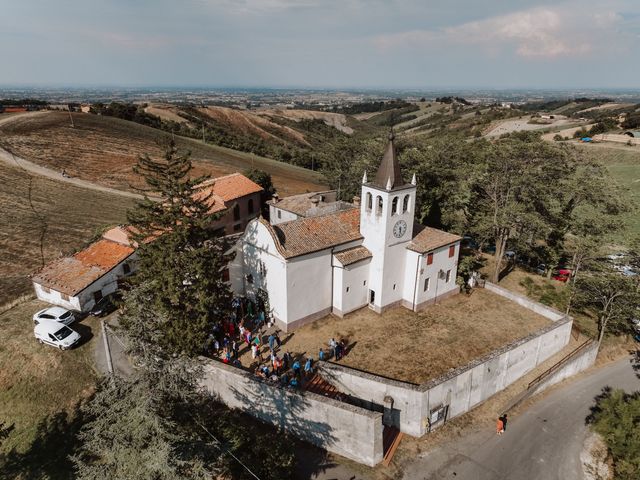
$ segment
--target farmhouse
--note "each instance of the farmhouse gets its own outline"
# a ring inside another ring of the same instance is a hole
[[[101,239],[70,257],[64,257],[56,260],[46,265],[37,273],[32,276],[33,285],[37,297],[44,301],[78,311],[84,312],[88,311],[104,296],[116,291],[121,280],[134,273],[136,266],[135,245],[130,241],[128,232],[123,227],[115,227],[104,233]]]
[[[272,224],[261,218],[251,221],[236,245],[236,256],[229,268],[233,291],[237,294],[254,298],[264,292],[268,294],[272,316],[280,328],[287,331],[331,313],[341,316],[367,305],[378,313],[398,305],[417,311],[434,302],[458,292],[456,273],[461,237],[414,223],[416,192],[416,177],[409,183],[404,180],[397,157],[392,133],[374,180],[369,181],[365,171],[361,189],[362,202],[351,204],[332,201],[326,210],[320,207],[321,197],[330,192],[322,192],[309,197],[321,214],[308,213],[304,199],[284,200],[269,205],[276,214]],[[294,219],[280,223],[277,212],[286,210],[298,216]],[[289,206],[299,202],[303,207],[297,212]]]
[[[199,186],[201,197],[206,198],[210,206],[210,213],[225,212],[213,226],[218,228],[221,234],[226,235],[242,232],[250,221],[259,216],[261,207],[261,196],[264,189],[240,173],[235,173],[206,181]]]

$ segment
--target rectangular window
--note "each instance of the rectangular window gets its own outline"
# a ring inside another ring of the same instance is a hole
[[[449,282],[451,278],[451,270],[447,270],[446,275],[446,282]]]
[[[229,270],[230,269],[226,268],[222,271],[222,280],[226,282],[228,282],[230,279],[230,275]]]
[[[129,274],[131,272],[131,268],[130,268],[129,264],[125,263],[123,265],[123,271],[125,275]]]
[[[67,294],[61,293],[61,299],[65,301],[69,301],[69,296]]]
[[[350,287],[346,287],[346,292],[348,293],[350,289]]]
[[[449,245],[449,258],[453,257],[455,253],[455,245],[451,245],[450,247]]]
[[[423,291],[425,291],[425,292],[429,290],[430,282],[430,278],[425,278],[424,284],[424,288]]]
[[[101,290],[99,290],[93,293],[94,301],[97,302],[103,298],[103,296]]]
[[[363,282],[363,286],[366,286],[366,282],[367,283],[365,279]]]
[[[279,209],[277,212],[277,218],[280,219],[281,219],[282,215],[282,213]]]
[[[393,290],[396,290],[396,284],[393,285]]]
[[[427,265],[431,265],[433,262],[433,253],[428,253],[427,258],[427,262],[426,260]]]

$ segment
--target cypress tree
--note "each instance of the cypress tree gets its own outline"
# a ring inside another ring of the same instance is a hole
[[[191,178],[192,164],[189,153],[180,154],[173,141],[169,141],[163,159],[153,159],[146,154],[140,157],[134,171],[143,177],[147,185],[144,197],[127,216],[135,231],[134,239],[138,242],[139,272],[135,277],[138,284],[147,283],[151,286],[147,306],[168,320],[161,326],[163,335],[159,340],[163,348],[170,352],[192,356],[201,353],[209,332],[230,313],[232,295],[223,273],[231,257],[227,252],[229,248],[228,242],[212,227],[221,214],[212,212],[213,199],[199,187],[208,177]],[[126,316],[123,320],[123,328],[127,328]]]

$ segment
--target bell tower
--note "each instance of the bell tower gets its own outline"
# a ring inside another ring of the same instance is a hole
[[[370,306],[377,311],[381,311],[385,306],[401,299],[406,246],[412,238],[416,196],[416,179],[414,175],[410,184],[404,182],[394,143],[395,136],[391,131],[380,165],[373,181],[369,181],[366,172],[363,177],[361,192],[360,231],[364,238],[363,243],[372,253],[372,260],[370,266]]]

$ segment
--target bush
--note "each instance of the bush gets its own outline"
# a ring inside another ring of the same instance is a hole
[[[562,136],[560,134],[556,134],[555,136],[554,134],[553,140],[556,141],[562,141],[564,140]]]
[[[614,465],[614,478],[618,480],[636,480],[640,471],[640,392],[628,394],[621,390],[606,390],[597,400],[596,406],[592,408],[592,413],[588,419],[592,424],[592,428],[601,435],[606,443]]]

